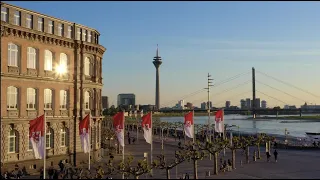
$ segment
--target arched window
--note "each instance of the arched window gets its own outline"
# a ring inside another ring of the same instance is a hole
[[[7,89],[7,109],[17,109],[17,102],[18,94],[18,90],[17,88],[13,86],[9,86]]]
[[[18,57],[19,59],[18,54],[19,50],[17,45],[12,43],[9,43],[8,46],[8,66],[13,66],[18,67]]]
[[[16,131],[14,130],[10,130],[8,138],[9,140],[9,147],[8,152],[11,153],[15,153],[16,151],[16,139],[17,141],[16,137],[17,139],[16,135]]]
[[[67,91],[65,90],[60,90],[60,109],[66,109],[67,107]]]
[[[60,128],[60,145],[61,147],[65,147],[66,145],[66,128],[62,128],[61,130]]]
[[[85,57],[84,72],[85,75],[90,76],[90,59],[87,57]]]
[[[51,111],[52,107],[52,90],[50,89],[45,89],[44,92],[44,109],[50,109]]]
[[[27,109],[35,109],[36,107],[36,89],[32,88],[27,88]]]
[[[31,47],[28,47],[27,52],[27,68],[32,69],[36,69],[36,59],[37,55],[36,53],[36,49]]]
[[[52,62],[53,56],[51,51],[47,50],[45,50],[45,57],[44,66],[44,70],[48,71],[52,71]]]
[[[90,95],[88,91],[85,91],[84,95],[85,109],[88,110],[90,109]]]
[[[60,68],[64,68],[63,69],[65,73],[67,71],[68,59],[67,55],[64,53],[60,53]]]

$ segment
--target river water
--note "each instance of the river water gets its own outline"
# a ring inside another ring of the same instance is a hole
[[[225,124],[239,126],[239,130],[239,131],[249,133],[263,133],[279,135],[285,135],[285,128],[289,132],[289,136],[298,137],[302,138],[306,136],[305,132],[320,132],[320,121],[316,122],[312,122],[312,120],[288,120],[278,119],[274,116],[267,116],[270,117],[274,117],[274,119],[246,119],[250,116],[240,115],[225,115]],[[160,121],[175,122],[183,122],[185,117],[160,117]],[[194,116],[195,124],[208,124],[208,116]],[[214,122],[214,117],[210,116],[211,124],[215,123]],[[230,128],[231,129],[237,131],[238,127]],[[305,113],[304,116],[308,116]],[[315,114],[312,115],[315,116]]]

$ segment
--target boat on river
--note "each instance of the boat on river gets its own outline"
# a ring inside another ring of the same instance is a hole
[[[320,141],[320,132],[316,133],[310,132],[306,132],[307,137],[311,139],[310,140],[316,141]]]

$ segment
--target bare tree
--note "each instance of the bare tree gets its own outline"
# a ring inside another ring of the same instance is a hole
[[[175,152],[175,160],[168,162],[168,160],[166,160],[164,155],[162,154],[156,157],[160,158],[159,159],[159,162],[157,162],[157,166],[156,167],[160,169],[165,169],[166,171],[167,179],[170,179],[170,170],[180,164],[186,160],[186,158],[184,154],[180,150]]]
[[[133,175],[135,179],[138,179],[139,177],[140,176],[147,173],[150,173],[152,168],[156,167],[156,162],[152,162],[151,165],[148,164],[146,160],[147,159],[139,160],[138,161],[136,166],[133,166],[132,164],[134,159],[133,156],[129,156],[124,162],[122,160],[117,167],[118,172],[123,173],[124,173],[126,177],[130,177],[128,176]]]

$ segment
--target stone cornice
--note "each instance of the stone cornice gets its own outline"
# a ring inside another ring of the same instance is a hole
[[[1,38],[2,36],[6,37],[11,36],[18,37],[24,39],[36,41],[46,44],[54,45],[63,47],[67,48],[78,49],[82,48],[84,53],[86,53],[97,54],[101,59],[103,55],[106,50],[107,49],[98,44],[83,42],[76,40],[71,39],[43,32],[38,31],[20,26],[12,25],[3,21],[1,21]]]

